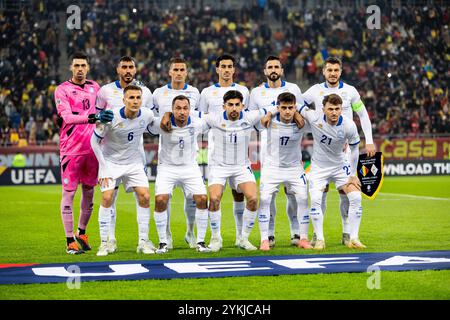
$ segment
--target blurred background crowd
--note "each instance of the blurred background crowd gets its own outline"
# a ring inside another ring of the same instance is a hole
[[[68,70],[70,55],[76,51],[84,51],[91,57],[91,71],[88,77],[103,85],[116,79],[115,66],[121,55],[132,55],[138,62],[137,79],[143,81],[152,91],[168,82],[168,62],[172,56],[182,56],[190,62],[189,83],[201,90],[217,81],[214,64],[216,57],[224,53],[232,53],[237,59],[236,81],[251,89],[264,81],[263,70],[265,58],[272,54],[278,55],[283,63],[287,79],[298,84],[303,92],[315,83],[324,81],[321,71],[325,59],[329,56],[339,56],[343,61],[343,80],[357,88],[369,112],[375,137],[437,136],[450,134],[448,87],[450,76],[450,36],[449,31],[450,13],[447,1],[376,1],[381,10],[381,29],[368,29],[367,24],[366,1],[318,1],[308,0],[298,1],[278,0],[226,1],[189,0],[183,1],[118,1],[86,0],[75,3],[81,8],[81,29],[69,30],[66,26],[67,8],[73,1],[34,0],[15,2],[0,0],[1,49],[0,54],[0,145],[59,143],[59,138],[53,94],[56,86],[70,77]]]

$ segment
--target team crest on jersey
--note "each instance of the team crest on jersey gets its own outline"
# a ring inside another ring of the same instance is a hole
[[[348,99],[347,98],[347,92],[342,92],[341,94],[341,98],[344,100]]]
[[[72,91],[72,95],[77,95],[77,92],[76,91]]]
[[[265,96],[266,94],[265,90],[264,92],[263,90],[261,93],[261,96]]]
[[[194,135],[194,128],[189,128],[189,135],[192,136]]]
[[[319,95],[322,96],[324,95],[324,91],[320,91]]]
[[[94,87],[90,87],[89,90],[90,93],[94,93],[95,91],[94,92]]]
[[[343,130],[338,130],[337,135],[338,138],[340,139],[344,138],[345,135]]]
[[[225,128],[226,126],[225,122],[224,124],[223,122],[221,125],[222,128]]]
[[[140,120],[139,125],[141,128],[144,127],[145,127],[145,120]]]
[[[121,122],[117,124],[117,127],[120,128],[124,128],[124,126],[123,122]]]
[[[218,91],[213,91],[212,95],[215,96],[219,95],[218,94]]]
[[[57,98],[56,103],[58,106],[61,102],[61,100],[59,99],[58,100]]]
[[[164,91],[163,96],[167,97],[168,95],[168,91],[166,91],[168,90]]]
[[[322,124],[318,124],[318,126],[321,130],[323,128]]]
[[[273,123],[272,126],[273,129],[277,129],[277,125]]]

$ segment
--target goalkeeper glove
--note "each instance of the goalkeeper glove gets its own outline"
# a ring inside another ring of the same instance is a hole
[[[112,110],[102,110],[100,113],[96,114],[89,114],[88,119],[88,123],[94,123],[97,121],[101,121],[99,122],[106,123],[112,121],[114,116]]]

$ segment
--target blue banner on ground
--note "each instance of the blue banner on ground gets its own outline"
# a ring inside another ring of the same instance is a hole
[[[306,274],[356,272],[391,271],[426,270],[433,270],[450,269],[450,251],[425,251],[423,252],[405,252],[365,253],[349,254],[266,256],[189,259],[128,261],[61,264],[47,264],[27,266],[13,266],[1,265],[0,272],[0,284],[58,283],[77,280],[82,281],[127,280],[224,277],[233,276],[258,276],[292,274]]]

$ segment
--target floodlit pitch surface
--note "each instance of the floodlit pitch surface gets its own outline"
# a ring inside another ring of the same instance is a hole
[[[87,230],[94,250],[84,255],[69,256],[65,252],[65,240],[59,210],[61,186],[30,186],[26,187],[0,187],[0,264],[13,263],[42,263],[133,260],[154,259],[171,259],[209,257],[230,257],[264,255],[312,254],[317,252],[303,251],[291,246],[283,191],[277,196],[276,248],[269,252],[247,252],[234,247],[235,231],[230,189],[226,189],[222,204],[222,232],[224,247],[219,253],[201,254],[190,248],[184,243],[185,222],[182,193],[178,188],[173,196],[171,223],[175,249],[164,255],[139,255],[135,252],[137,241],[137,227],[134,197],[120,189],[118,206],[117,233],[119,252],[105,257],[97,257],[95,253],[99,243],[98,224],[97,220],[100,192],[96,189],[94,212]],[[237,277],[209,279],[189,279],[125,281],[81,282],[79,289],[71,289],[65,284],[6,285],[0,286],[0,299],[72,299],[76,297],[85,299],[287,299],[450,299],[450,270],[440,271],[430,271],[380,272],[378,289],[370,285],[372,273],[357,273]],[[411,177],[399,178],[387,177],[377,198],[373,201],[364,199],[360,239],[369,247],[363,252],[450,250],[450,177]],[[354,252],[340,244],[341,232],[338,194],[334,190],[329,193],[327,211],[325,219],[326,253],[347,253]],[[153,216],[154,199],[151,200],[152,216],[149,238],[156,244],[157,237]],[[259,244],[259,232],[257,222],[250,238],[255,245]],[[75,222],[78,217],[80,189],[75,199]],[[153,183],[150,194],[154,195]]]

